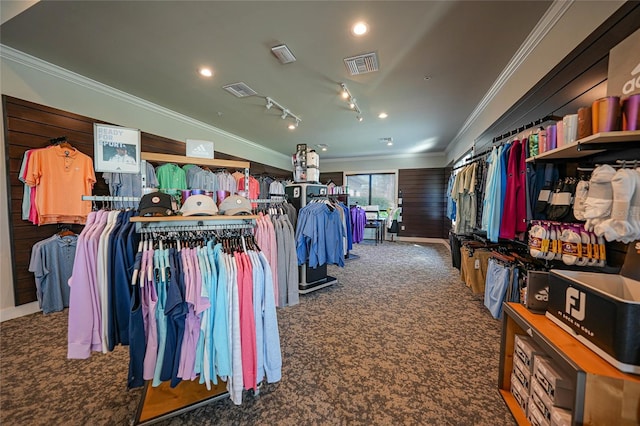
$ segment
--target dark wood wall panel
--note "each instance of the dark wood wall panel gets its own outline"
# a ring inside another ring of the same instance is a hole
[[[341,186],[344,184],[343,181],[343,172],[327,172],[325,173],[320,173],[320,182],[324,184],[328,183],[330,180],[337,186]]]
[[[608,75],[608,58],[610,50],[638,29],[638,22],[640,22],[640,1],[629,1],[624,4],[609,18],[571,52],[539,82],[486,130],[483,134],[476,138],[476,147],[483,147],[489,145],[494,137],[550,114],[563,115],[576,112],[579,107],[590,105],[605,86]]]
[[[48,238],[58,230],[57,225],[36,226],[21,219],[21,207],[23,195],[23,184],[19,181],[18,176],[24,152],[29,149],[46,147],[49,143],[49,139],[65,135],[69,142],[80,151],[92,158],[94,149],[93,123],[114,124],[2,95],[5,136],[8,206],[14,286],[15,304],[20,305],[36,300],[34,275],[27,271],[32,246],[38,241]],[[185,155],[185,143],[142,132],[141,137],[141,151],[180,155]],[[251,161],[251,173],[255,175],[267,174],[276,178],[291,178],[290,171]],[[97,181],[93,191],[93,195],[108,195],[108,188],[98,172]],[[216,152],[216,158],[232,160],[246,160],[238,157]],[[82,226],[75,225],[71,228],[76,232],[81,232]]]
[[[398,176],[399,186],[403,196],[402,225],[405,229],[399,231],[398,235],[405,237],[446,238],[450,227],[445,221],[446,205],[446,199],[445,195],[448,176],[443,168],[428,169],[401,169]]]

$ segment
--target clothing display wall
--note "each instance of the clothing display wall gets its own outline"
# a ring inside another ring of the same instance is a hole
[[[82,200],[82,195],[91,195],[93,186],[96,181],[92,159],[66,143],[59,145],[54,145],[44,148],[25,151],[19,177],[25,186],[24,191],[22,209],[22,218],[38,225],[57,223],[73,223],[84,224],[91,207],[91,203]]]

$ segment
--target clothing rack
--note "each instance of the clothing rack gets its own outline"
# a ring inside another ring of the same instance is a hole
[[[519,127],[501,135],[497,136],[493,138],[492,143],[498,142],[506,138],[517,135],[517,134],[522,132],[535,126],[538,126],[545,122],[550,121],[558,121],[563,118],[558,116],[552,115],[548,115],[542,118],[531,122],[521,127]]]
[[[65,136],[62,136],[58,137],[49,139],[49,143],[52,145],[55,145],[67,142],[67,137]]]
[[[136,411],[135,418],[131,420],[130,425],[152,424],[198,408],[205,405],[228,397],[226,382],[220,381],[209,390],[197,381],[182,380],[175,388],[171,388],[169,382],[163,382],[157,387],[151,386],[152,381],[146,381],[143,392]],[[130,218],[130,222],[136,222],[136,231],[142,234],[173,232],[190,232],[197,231],[247,229],[254,227],[257,216],[218,216],[184,217],[180,216],[158,217],[137,217]]]
[[[224,225],[220,224],[210,225],[198,225],[162,226],[150,227],[148,226],[139,228],[138,232],[142,234],[180,232],[193,232],[217,230],[230,230],[249,229],[253,229],[253,224],[249,223],[243,224],[228,224]]]
[[[82,198],[83,201],[99,201],[106,202],[113,201],[136,202],[140,201],[140,197],[118,196],[87,196],[83,195]]]

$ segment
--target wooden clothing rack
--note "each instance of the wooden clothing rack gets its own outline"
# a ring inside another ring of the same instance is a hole
[[[152,381],[146,381],[143,392],[134,417],[130,422],[131,425],[147,425],[159,422],[195,409],[215,401],[228,397],[226,383],[218,379],[218,385],[212,385],[209,391],[204,384],[200,384],[197,380],[193,381],[183,380],[175,388],[171,388],[169,381],[162,382],[157,388],[151,385]],[[131,221],[136,223],[137,231],[143,233],[147,232],[160,231],[164,228],[175,228],[179,229],[180,225],[218,228],[222,226],[237,227],[246,227],[248,222],[255,223],[256,216],[212,216],[190,217],[173,216],[175,217],[131,217]],[[205,166],[244,169],[245,183],[248,190],[249,170],[250,162],[225,160],[211,160],[182,156],[141,152],[141,159],[147,161],[166,163],[207,165]]]

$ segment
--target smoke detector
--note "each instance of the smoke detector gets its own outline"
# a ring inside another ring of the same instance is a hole
[[[223,86],[223,90],[224,89],[235,96],[239,98],[247,97],[252,96],[258,93],[243,82],[237,82],[239,83],[234,83]]]
[[[344,63],[348,70],[351,75],[357,75],[371,72],[378,71],[378,60],[376,52],[372,52],[347,58],[344,58]]]

